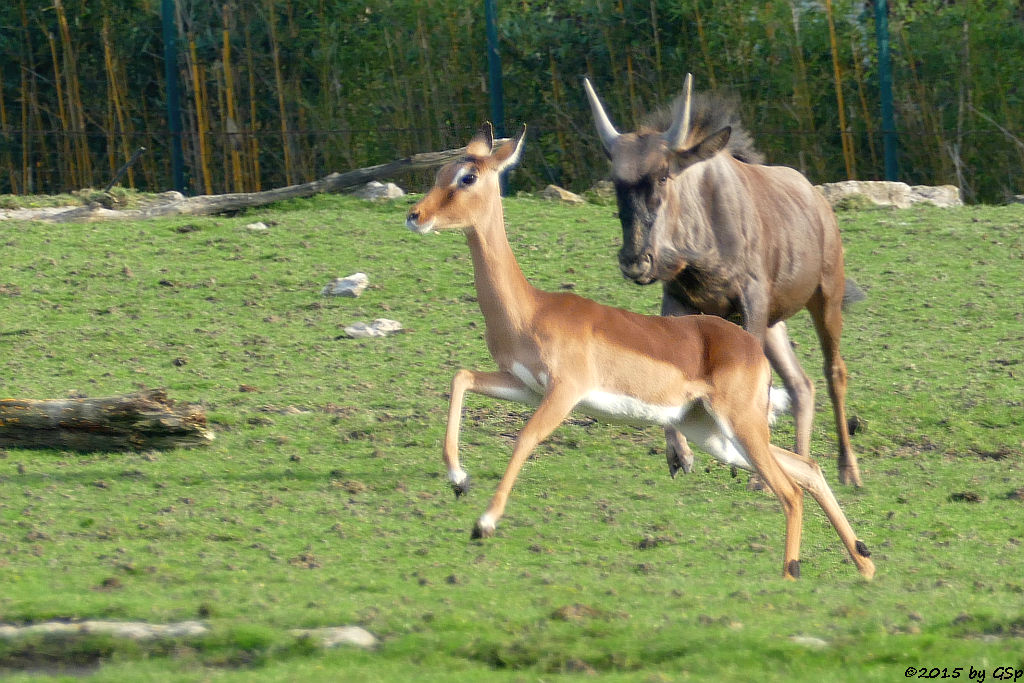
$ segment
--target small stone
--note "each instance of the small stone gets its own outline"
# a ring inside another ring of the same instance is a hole
[[[364,273],[358,272],[344,278],[335,278],[322,289],[323,296],[338,296],[354,298],[360,296],[369,285],[369,277]]]
[[[265,223],[261,222],[256,222],[245,225],[245,229],[255,232],[260,232],[269,230],[269,227]]]
[[[791,636],[790,640],[795,643],[806,647],[818,649],[819,648],[823,648],[828,646],[828,642],[820,638],[809,636]]]
[[[550,200],[574,204],[582,204],[586,201],[580,196],[556,185],[550,184],[538,194],[539,197]]]
[[[351,338],[372,338],[389,336],[403,330],[402,326],[399,322],[392,320],[381,318],[375,320],[369,324],[358,322],[344,328],[345,335]]]
[[[369,181],[366,185],[352,193],[355,197],[368,200],[396,199],[405,196],[404,191],[393,183],[382,183],[378,181]]]
[[[367,649],[372,649],[378,645],[378,639],[367,630],[357,626],[344,626],[342,627],[330,627],[314,629],[297,629],[290,631],[295,637],[312,641],[321,647],[327,649],[345,645],[350,645]]]

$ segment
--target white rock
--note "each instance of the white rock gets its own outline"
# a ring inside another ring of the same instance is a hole
[[[336,278],[323,288],[322,293],[325,296],[359,297],[369,285],[368,277],[365,273],[359,272],[344,278]]]
[[[820,638],[809,636],[791,636],[790,640],[795,643],[806,647],[818,649],[828,646],[828,642]]]
[[[313,629],[295,629],[290,632],[296,637],[309,639],[317,643],[321,648],[332,648],[341,645],[351,645],[368,649],[376,647],[379,641],[372,633],[358,626],[345,626],[343,627],[332,627]]]
[[[829,202],[834,206],[844,198],[855,195],[863,195],[876,205],[906,208],[918,203],[929,203],[942,207],[962,206],[959,189],[954,185],[931,186],[916,185],[912,187],[903,182],[880,181],[864,181],[849,180],[833,183],[827,183],[816,186]]]
[[[270,229],[265,223],[261,222],[254,222],[256,223],[247,224],[244,228],[255,232],[266,231]]]
[[[353,192],[353,196],[369,200],[392,199],[398,198],[405,195],[404,191],[393,183],[388,183],[384,184],[377,181],[370,181],[360,189]]]
[[[344,328],[345,334],[352,338],[367,338],[384,337],[398,332],[402,330],[402,326],[399,322],[392,320],[381,318],[375,320],[370,324],[358,322]]]
[[[60,636],[68,637],[83,634],[99,634],[133,640],[148,640],[160,638],[168,639],[200,636],[209,632],[209,628],[200,622],[190,621],[167,624],[151,624],[144,622],[128,622],[93,620],[87,620],[82,622],[46,622],[19,627],[8,625],[0,625],[0,638],[9,640],[19,637],[35,635]]]
[[[538,194],[541,198],[575,204],[581,204],[586,201],[580,196],[556,185],[550,184]]]

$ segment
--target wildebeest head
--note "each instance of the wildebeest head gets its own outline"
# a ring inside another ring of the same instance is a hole
[[[692,76],[687,75],[683,93],[670,109],[657,112],[635,132],[619,133],[610,121],[588,79],[584,79],[584,85],[602,145],[611,162],[612,179],[616,192],[619,216],[623,233],[623,244],[618,255],[620,269],[625,277],[639,284],[650,284],[658,278],[648,242],[649,235],[667,192],[672,190],[672,181],[690,166],[710,158],[728,146],[730,153],[740,160],[757,163],[762,161],[761,155],[754,149],[749,136],[740,126],[734,100],[699,93],[695,98],[692,92]]]

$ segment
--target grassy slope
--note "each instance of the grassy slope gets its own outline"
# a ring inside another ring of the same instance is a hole
[[[132,454],[83,454],[9,449],[0,458],[0,622],[30,622],[53,618],[206,619],[219,635],[209,643],[184,643],[171,654],[100,643],[106,677],[336,678],[527,678],[582,668],[625,679],[725,678],[895,680],[909,667],[1024,667],[1024,503],[1007,495],[1023,487],[1024,207],[842,213],[849,272],[870,295],[848,315],[843,351],[851,371],[850,407],[868,426],[854,437],[866,484],[863,490],[835,489],[854,527],[876,553],[877,581],[862,583],[818,509],[807,499],[802,582],[779,580],[783,521],[776,502],[702,456],[696,474],[668,479],[660,431],[576,422],[560,428],[523,470],[497,537],[481,545],[467,536],[501,474],[525,408],[470,396],[463,428],[463,462],[478,486],[459,502],[451,498],[440,461],[449,379],[457,367],[489,368],[467,249],[460,235],[416,237],[402,227],[405,205],[374,205],[333,196],[283,205],[248,216],[72,226],[0,222],[0,396],[54,398],[75,390],[96,396],[164,385],[174,398],[204,403],[218,431],[218,442],[206,450]],[[569,286],[594,300],[656,313],[658,290],[629,285],[618,276],[613,256],[618,240],[612,206],[567,207],[526,199],[508,201],[511,240],[528,277],[545,289]],[[314,654],[288,644],[287,628],[359,623],[385,639],[381,651]],[[805,313],[789,325],[806,368],[820,387],[814,453],[831,457],[834,442],[816,345]],[[339,339],[347,323],[381,317],[398,319],[408,332],[386,340]],[[374,285],[359,299],[324,299],[318,290],[332,277],[366,271]],[[241,226],[258,219],[272,225],[267,233],[251,233]],[[784,419],[774,438],[791,443],[791,423]],[[791,636],[822,638],[824,648],[796,643]],[[823,458],[827,478],[834,483],[834,460]]]

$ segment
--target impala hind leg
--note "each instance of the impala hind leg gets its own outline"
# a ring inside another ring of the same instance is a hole
[[[874,576],[875,568],[866,545],[858,539],[824,477],[818,464],[810,459],[771,445],[772,454],[784,470],[817,501],[832,524],[860,573],[869,580]]]
[[[783,571],[783,577],[793,581],[800,577],[800,548],[802,533],[803,491],[783,469],[771,453],[766,423],[762,431],[759,427],[739,429],[736,438],[747,453],[757,473],[779,501],[785,515],[786,525]]]
[[[474,539],[493,536],[498,520],[503,516],[509,495],[520,470],[534,448],[562,423],[579,399],[579,395],[564,385],[552,383],[534,414],[527,422],[516,441],[510,461],[486,512],[478,520],[472,533]]]
[[[458,445],[463,401],[466,391],[491,397],[517,401],[535,405],[539,397],[514,376],[503,372],[484,372],[462,369],[453,376],[447,426],[443,450],[443,457],[446,465],[450,483],[457,498],[467,492],[469,487],[469,479],[467,473],[460,466],[458,451]]]
[[[803,492],[783,470],[771,453],[765,401],[756,401],[751,405],[726,413],[718,413],[710,406],[696,407],[688,414],[681,426],[688,437],[722,463],[753,470],[775,495],[781,504],[786,522],[783,576],[788,579],[798,579],[800,574],[800,543],[802,532]]]

